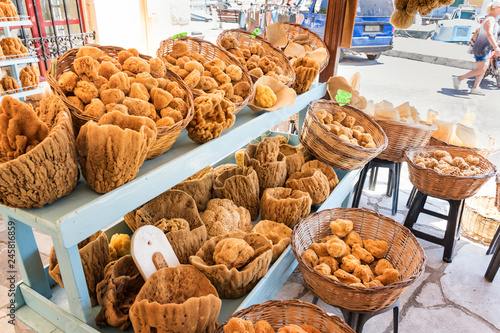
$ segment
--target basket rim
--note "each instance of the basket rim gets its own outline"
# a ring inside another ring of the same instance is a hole
[[[384,138],[384,144],[376,148],[365,148],[342,140],[336,135],[335,135],[329,131],[324,130],[325,134],[326,135],[334,139],[336,143],[350,147],[356,150],[366,152],[372,153],[382,152],[387,148],[388,144],[388,138],[385,132],[379,124],[371,117],[363,113],[364,112],[357,108],[348,104],[341,107],[347,107],[353,109],[357,114],[363,116],[367,120],[373,123],[373,124],[380,132]],[[311,102],[308,107],[307,113],[311,116],[313,120],[320,124],[319,120],[315,114],[312,110],[312,108],[315,104],[324,103],[336,105],[340,105],[335,101],[323,99],[319,99]],[[328,112],[329,110],[325,110]]]
[[[433,130],[437,130],[437,125],[428,122],[424,120],[419,119],[419,124],[415,124],[407,123],[391,119],[377,118],[373,117],[373,118],[376,122],[380,122],[385,123],[389,125],[396,126],[406,127],[424,130],[426,131]],[[428,128],[423,129],[420,125],[424,125],[428,127]]]
[[[476,179],[474,180],[491,178],[497,174],[497,170],[495,165],[494,165],[487,159],[472,148],[461,147],[439,146],[424,146],[420,147],[416,147],[410,148],[405,151],[405,159],[409,166],[420,171],[425,171],[429,172],[435,176],[446,178],[454,177],[452,179]],[[482,174],[474,176],[460,176],[440,173],[433,169],[426,168],[416,165],[413,161],[412,157],[409,156],[412,154],[417,154],[417,152],[430,151],[434,151],[437,150],[466,151],[473,155],[481,159],[487,164],[493,168],[488,174]]]
[[[257,309],[262,308],[268,308],[272,310],[272,308],[279,307],[284,308],[295,307],[299,308],[304,306],[310,308],[318,313],[323,315],[330,320],[338,320],[340,323],[334,323],[346,332],[354,332],[341,318],[333,314],[330,314],[318,306],[314,304],[296,299],[288,299],[286,300],[269,300],[265,302],[251,305],[243,309],[237,311],[231,314],[224,322],[219,325],[217,331],[221,326],[222,328],[233,318],[240,318],[245,315],[252,313]]]
[[[496,140],[490,135],[480,130],[476,132],[482,133],[482,135],[484,135],[488,138],[489,146],[487,147],[464,147],[451,144],[444,141],[436,138],[433,136],[429,139],[429,146],[445,146],[449,147],[468,148],[478,152],[485,151],[489,152],[490,153],[495,149],[496,145]],[[432,140],[436,141],[437,145],[436,144],[432,145],[430,143]]]
[[[478,208],[474,206],[470,203],[472,200],[486,198],[489,200],[493,200],[493,204],[492,206],[496,208],[495,202],[494,202],[496,198],[493,196],[472,196],[474,197],[467,198],[465,201],[465,208],[468,208],[470,211],[475,213],[486,219],[489,219],[494,221],[500,224],[500,211],[498,217],[493,217],[485,215],[485,214],[478,210]]]
[[[283,59],[289,66],[289,68],[291,75],[288,82],[284,83],[286,87],[287,86],[291,86],[295,81],[296,77],[295,71],[292,66],[290,61],[283,51],[279,49],[274,46],[261,36],[255,35],[254,39],[268,46],[280,55]],[[221,32],[217,38],[216,45],[225,50],[221,44],[222,37],[226,35],[234,32],[253,36],[251,33],[243,29],[228,29]],[[254,77],[258,79],[256,76],[249,73],[250,77]]]
[[[425,252],[413,233],[408,228],[389,217],[383,215],[371,209],[365,208],[347,208],[337,207],[339,208],[327,209],[318,212],[312,213],[300,220],[293,228],[291,236],[291,246],[297,261],[305,267],[308,272],[320,277],[324,281],[340,287],[363,292],[364,293],[371,294],[383,290],[396,287],[406,287],[423,274],[427,262],[427,258]],[[323,215],[332,212],[342,212],[345,211],[358,211],[370,214],[375,217],[388,223],[404,231],[407,231],[408,237],[418,245],[418,249],[422,257],[422,264],[417,271],[404,280],[399,281],[383,286],[378,286],[366,288],[348,285],[336,280],[331,279],[315,270],[305,262],[301,255],[298,255],[295,243],[295,236],[298,228],[302,223],[306,223],[308,219],[319,215]]]

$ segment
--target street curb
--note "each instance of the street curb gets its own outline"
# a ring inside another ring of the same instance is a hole
[[[384,55],[414,60],[423,62],[454,67],[470,70],[475,68],[475,62],[463,60],[434,56],[404,51],[391,49],[391,50],[383,52]]]

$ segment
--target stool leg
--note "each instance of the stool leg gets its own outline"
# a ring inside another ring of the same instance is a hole
[[[393,178],[393,183],[392,188],[393,186],[392,193],[392,215],[396,215],[398,207],[399,191],[400,172],[401,168],[401,163],[395,163],[395,174]]]
[[[317,305],[319,299],[315,294],[312,301],[312,304]]]
[[[343,313],[344,320],[351,328],[352,329],[356,332],[357,326],[357,320],[358,316],[356,312],[349,311],[344,309],[341,309],[342,315]]]
[[[396,305],[393,309],[393,325],[394,333],[398,333],[399,323],[399,307],[397,306]]]
[[[412,202],[415,197],[417,191],[416,187],[413,187],[410,193],[409,197],[407,201],[406,206],[408,208],[410,207]]]
[[[413,230],[413,226],[417,220],[420,213],[424,206],[426,201],[427,195],[426,195],[419,191],[417,191],[415,195],[415,198],[413,199],[404,223],[404,226],[411,230]]]
[[[374,167],[376,168],[373,168],[370,175],[369,186],[369,190],[373,191],[374,189],[375,191],[376,181],[378,177],[378,167]]]
[[[485,274],[485,278],[492,283],[498,270],[500,266],[500,246],[497,246],[489,265]]]
[[[360,205],[359,204],[364,185],[367,174],[368,173],[369,163],[367,163],[363,168],[360,174],[358,182],[356,186],[351,207],[356,208]]]
[[[500,227],[498,227],[494,236],[486,253],[486,255],[488,255],[494,252],[497,247],[499,246],[500,236]]]
[[[393,192],[393,188],[394,172],[391,167],[390,169],[389,167],[389,173],[387,185],[386,195],[389,197],[391,197]]]
[[[450,206],[450,212],[449,210],[447,225],[444,238],[444,246],[443,261],[450,263],[452,262],[453,253],[456,241],[457,240],[460,227],[461,213],[463,208],[463,204],[464,200],[449,200]]]

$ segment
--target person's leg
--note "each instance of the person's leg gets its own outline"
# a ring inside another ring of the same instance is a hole
[[[477,65],[478,75],[477,73],[473,87],[473,89],[474,89],[478,88],[482,80],[487,69],[488,65],[486,62],[478,62]]]
[[[485,62],[476,62],[476,68],[463,75],[458,77],[458,80],[461,81],[465,79],[473,77],[478,75],[482,73],[484,77],[485,68],[483,72],[483,64],[485,64]]]

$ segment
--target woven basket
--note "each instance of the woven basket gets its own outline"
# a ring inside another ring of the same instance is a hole
[[[222,40],[225,36],[230,35],[239,41],[240,45],[245,47],[249,47],[255,43],[259,43],[263,47],[265,51],[265,55],[270,55],[270,56],[278,58],[278,62],[276,64],[284,71],[284,75],[288,77],[289,81],[283,83],[287,86],[290,87],[295,80],[295,72],[287,56],[280,50],[272,45],[266,40],[259,36],[255,36],[255,34],[253,39],[252,34],[246,30],[238,29],[232,29],[228,30],[225,30],[218,36],[217,41],[217,45],[222,48]],[[258,77],[250,74],[251,77],[254,83],[259,79]]]
[[[148,152],[147,159],[155,158],[159,156],[170,149],[180,133],[192,119],[194,114],[194,106],[193,97],[189,88],[179,76],[167,68],[167,72],[165,78],[178,83],[181,88],[187,92],[187,97],[186,102],[188,105],[188,113],[184,120],[168,127],[158,127],[156,141]],[[83,110],[78,108],[71,103],[57,83],[57,80],[62,73],[69,70],[73,64],[78,50],[76,47],[67,51],[56,59],[55,71],[51,67],[46,73],[46,78],[55,95],[59,96],[68,107],[72,116],[75,133],[75,138],[78,134],[80,127],[90,120],[99,121],[97,117],[90,116],[83,113]],[[118,53],[126,49],[115,46],[109,46],[89,45],[100,49],[105,52],[111,57],[117,59]],[[148,61],[152,57],[145,55],[139,54],[140,57]]]
[[[320,64],[320,68],[319,71],[320,73],[325,69],[329,62],[330,56],[328,48],[322,38],[317,34],[312,31],[306,27],[300,24],[288,22],[280,22],[281,26],[286,30],[287,36],[289,40],[293,40],[296,37],[301,34],[305,34],[309,35],[309,41],[307,45],[311,47],[314,50],[321,48],[325,48],[326,52],[327,52],[327,56],[324,62]],[[265,29],[262,35],[266,39],[266,31]]]
[[[276,300],[272,300],[264,303],[256,304],[236,312],[217,328],[214,333],[224,333],[224,326],[228,323],[231,318],[239,318],[252,321],[253,324],[260,320],[264,320],[268,322],[275,331],[284,326],[293,324],[301,326],[305,324],[313,326],[322,333],[338,333],[342,332],[351,333],[355,333],[350,327],[337,316],[327,314],[325,311],[315,305],[297,300],[288,300],[282,301]]]
[[[487,158],[495,147],[496,144],[495,139],[488,135],[487,134],[488,140],[488,148],[468,148],[475,152]],[[431,136],[430,140],[429,138],[428,146],[441,146],[452,147],[463,148],[463,147],[450,144],[444,141],[437,139],[436,138]]]
[[[235,114],[250,102],[253,100],[254,94],[253,82],[246,68],[240,64],[236,58],[222,48],[210,42],[194,37],[182,37],[171,40],[171,38],[162,41],[156,53],[157,57],[162,58],[170,53],[175,43],[183,42],[187,43],[190,51],[198,53],[205,57],[208,62],[216,58],[224,61],[227,65],[234,64],[241,68],[243,74],[241,81],[246,81],[252,86],[250,94],[243,102],[235,103]],[[193,97],[195,98],[199,96],[199,94],[193,91]]]
[[[461,234],[469,238],[482,243],[486,245],[490,244],[500,224],[500,217],[496,211],[497,215],[489,216],[485,214],[486,210],[493,208],[496,210],[495,202],[495,197],[477,196],[478,197],[473,197],[466,200],[462,220]]]
[[[424,121],[420,121],[420,124],[409,124],[399,121],[384,119],[376,119],[376,121],[381,127],[387,136],[388,140],[388,146],[378,157],[378,158],[394,162],[404,162],[404,153],[408,148],[426,146],[435,130],[437,130],[437,126],[433,124]]]
[[[407,228],[391,219],[371,210],[364,208],[336,208],[311,214],[299,222],[294,228],[291,238],[293,251],[299,264],[300,269],[306,283],[312,292],[328,304],[352,311],[368,313],[375,312],[387,308],[397,300],[406,287],[410,285],[423,273],[426,260],[424,251],[415,237]],[[355,231],[364,239],[383,240],[388,243],[388,252],[385,258],[391,262],[395,268],[399,270],[402,280],[381,287],[364,288],[345,284],[334,280],[318,272],[306,263],[302,256],[312,243],[319,242],[323,238],[332,234],[330,227],[330,222],[338,218],[352,220]]]
[[[426,147],[412,148],[406,151],[405,158],[408,165],[409,177],[412,184],[420,191],[427,195],[446,200],[460,200],[468,198],[472,196],[492,177],[496,174],[496,169],[494,165],[481,155],[469,148],[436,146],[428,146]],[[416,165],[412,160],[421,152],[426,152],[431,154],[438,150],[444,150],[451,154],[452,157],[461,157],[465,159],[469,154],[480,159],[478,166],[481,170],[483,174],[476,176],[460,176],[441,174],[434,170],[421,167]]]
[[[348,171],[359,169],[382,152],[388,146],[388,139],[381,127],[369,116],[362,111],[349,105],[343,106],[339,106],[337,102],[326,100],[318,100],[310,103],[299,139],[302,145],[306,148],[308,152],[315,156],[321,161],[337,169]],[[320,123],[313,111],[324,108],[327,112],[334,114],[343,110],[349,116],[356,118],[356,125],[363,126],[366,132],[371,134],[377,147],[373,149],[368,149],[342,141],[338,136],[331,133]]]

